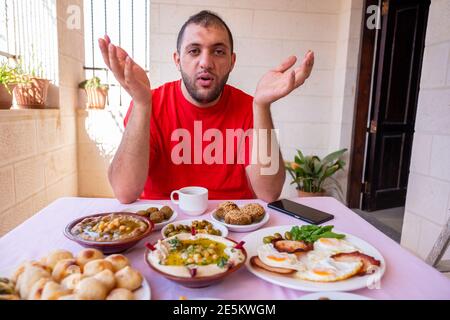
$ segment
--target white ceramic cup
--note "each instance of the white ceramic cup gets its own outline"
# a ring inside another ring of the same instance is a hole
[[[172,191],[170,197],[172,202],[178,205],[180,209],[186,213],[186,214],[195,216],[203,214],[206,210],[208,206],[208,189],[201,187],[186,187],[178,190]],[[179,194],[178,195],[179,200],[175,200],[174,197],[175,194]]]

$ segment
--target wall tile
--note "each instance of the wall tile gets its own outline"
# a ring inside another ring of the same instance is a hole
[[[401,236],[401,245],[410,251],[416,254],[418,250],[420,234],[421,232],[421,226],[424,219],[406,210],[404,215],[403,226]]]
[[[309,14],[284,12],[262,11],[257,10],[254,14],[253,37],[269,38],[305,40],[326,41],[332,41],[336,40],[337,31],[338,25],[337,16],[328,14]]]
[[[406,210],[411,211],[437,224],[442,224],[446,222],[447,212],[447,208],[450,192],[450,182],[446,182],[429,177],[417,174],[412,172],[409,177],[406,204]]]
[[[421,82],[420,84],[421,88],[439,87],[445,85],[446,81],[446,67],[448,62],[450,43],[442,43],[426,47],[424,54],[423,61],[423,66],[421,77]]]
[[[0,122],[0,148],[2,155],[0,158],[0,165],[34,155],[36,152],[36,124],[34,120],[27,120],[13,121],[7,122]]]
[[[412,150],[411,163],[410,170],[425,175],[429,175],[431,153],[433,136],[432,135],[422,134],[417,131],[414,135],[413,147]]]
[[[57,150],[50,153],[46,155],[45,160],[45,177],[46,185],[48,186],[56,182],[64,177],[74,173],[77,169],[77,154],[76,149],[74,144],[73,146]]]
[[[0,170],[0,212],[14,205],[15,203],[15,198],[14,175],[14,171],[12,166],[1,167]]]
[[[450,183],[450,136],[433,135],[433,141],[431,150],[430,169],[430,175],[440,179],[448,180]]]
[[[38,156],[19,162],[14,165],[15,181],[15,185],[16,203],[24,200],[28,198],[32,195],[45,188],[44,167],[44,160],[42,156]]]
[[[450,119],[450,89],[442,89],[438,90],[432,89],[420,89],[419,95],[418,108],[416,118],[416,131],[422,132],[442,134],[450,134],[450,125],[449,127]]]
[[[31,217],[34,213],[33,203],[31,199],[25,201],[18,204],[12,208],[0,214],[0,236],[2,236],[16,227],[24,221]]]
[[[421,235],[419,239],[419,243],[417,252],[419,256],[425,259],[431,251],[439,235],[442,230],[442,226],[433,223],[426,220],[421,221]],[[448,248],[446,252],[449,252]]]

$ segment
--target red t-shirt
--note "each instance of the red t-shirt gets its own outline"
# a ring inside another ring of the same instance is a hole
[[[253,97],[227,84],[217,104],[206,108],[199,108],[188,101],[183,95],[181,89],[181,80],[167,83],[156,89],[152,90],[152,113],[150,127],[150,159],[148,176],[141,199],[168,199],[171,191],[188,186],[201,186],[209,189],[209,199],[245,199],[254,198],[254,194],[246,175],[245,168],[250,163],[251,137],[248,130],[253,128]],[[133,105],[132,101],[124,121],[126,126]],[[247,133],[250,138],[246,137],[243,133]],[[219,144],[223,139],[223,147]],[[213,156],[202,157],[204,154]]]

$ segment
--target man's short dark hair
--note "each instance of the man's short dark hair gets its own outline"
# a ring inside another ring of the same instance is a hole
[[[210,26],[215,26],[224,27],[228,34],[231,48],[230,48],[233,53],[233,38],[230,30],[226,23],[216,14],[208,10],[204,10],[192,16],[184,23],[179,32],[177,38],[177,50],[179,54],[181,47],[181,43],[183,39],[185,29],[188,25],[193,24],[200,25],[206,28]]]

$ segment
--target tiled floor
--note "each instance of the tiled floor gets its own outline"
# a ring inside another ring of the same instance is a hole
[[[368,212],[357,209],[353,209],[354,213],[355,212],[382,232],[397,242],[400,243],[403,222],[404,212],[405,207],[397,207],[397,208]]]

